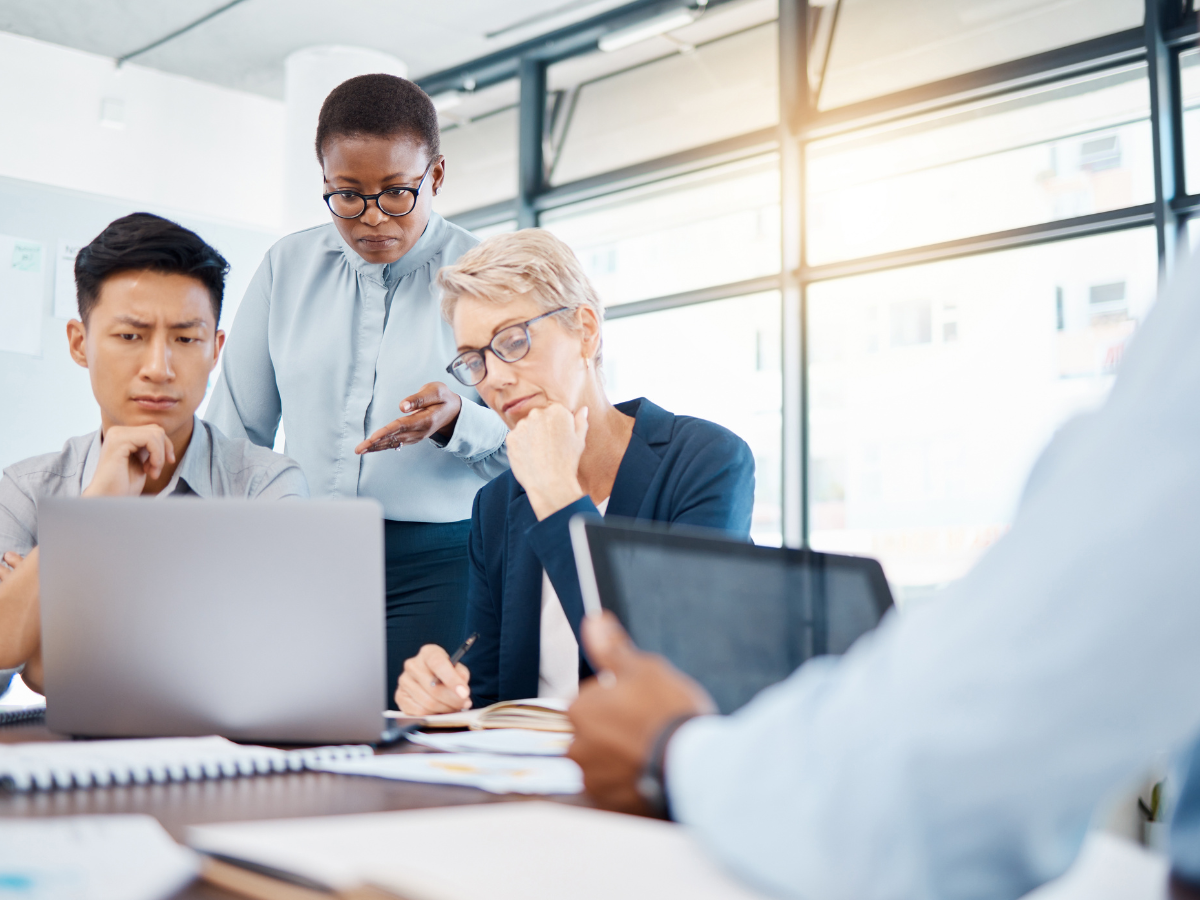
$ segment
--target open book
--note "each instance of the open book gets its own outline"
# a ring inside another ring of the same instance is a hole
[[[568,702],[549,698],[503,701],[477,710],[428,716],[423,719],[421,726],[426,729],[465,729],[478,730],[504,728],[518,728],[539,731],[572,733],[573,729],[566,715]]]
[[[321,897],[426,900],[647,900],[677,897],[692,900],[762,900],[762,896],[728,876],[680,825],[550,802],[519,802],[345,816],[197,826],[188,830],[186,843],[208,856],[203,877],[227,890],[263,900]]]

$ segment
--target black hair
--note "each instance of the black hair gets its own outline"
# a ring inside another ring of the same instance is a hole
[[[440,155],[440,134],[437,111],[428,95],[412,81],[388,74],[367,74],[348,79],[333,89],[324,101],[319,113],[315,144],[318,161],[323,163],[323,151],[328,141],[334,138],[368,136],[389,138],[411,134],[423,143],[432,159]]]
[[[208,289],[216,322],[220,321],[225,278],[230,266],[219,253],[193,232],[169,220],[149,213],[139,212],[115,220],[77,254],[75,261],[75,276],[80,317],[85,324],[98,299],[103,282],[109,277],[120,272],[144,270],[189,276],[201,282]]]

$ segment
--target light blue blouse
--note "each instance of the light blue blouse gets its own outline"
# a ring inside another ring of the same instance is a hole
[[[434,276],[478,241],[469,233],[433,213],[422,237],[402,259],[389,265],[368,263],[344,242],[332,223],[288,235],[271,248],[251,283],[237,313],[223,356],[223,369],[204,417],[231,437],[245,437],[262,446],[272,446],[281,423],[285,433],[286,452],[302,466],[313,496],[371,497],[381,502],[387,520],[445,523],[469,518],[475,493],[485,482],[509,467],[504,446],[507,431],[500,418],[482,404],[476,392],[457,383],[444,369],[457,352],[452,331],[441,317]],[[407,447],[356,456],[353,448],[375,430],[399,417],[399,402],[429,382],[444,382],[463,397],[462,410],[451,439],[442,448],[428,440]]]

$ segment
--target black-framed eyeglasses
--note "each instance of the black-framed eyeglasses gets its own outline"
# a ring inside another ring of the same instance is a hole
[[[461,353],[447,366],[446,371],[466,386],[476,386],[486,378],[487,372],[484,352],[489,350],[502,361],[513,363],[525,357],[531,349],[530,325],[544,318],[569,309],[569,307],[560,307],[529,320],[506,327],[497,332],[486,347],[476,350],[468,350]]]
[[[369,201],[374,200],[380,211],[390,217],[403,217],[412,212],[417,203],[420,192],[433,165],[441,156],[431,159],[416,188],[396,187],[371,195],[365,195],[356,191],[346,190],[333,191],[323,194],[323,198],[333,215],[345,219],[354,219],[362,215],[368,207]]]

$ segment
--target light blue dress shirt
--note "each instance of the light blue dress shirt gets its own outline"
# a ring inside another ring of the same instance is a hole
[[[227,434],[271,447],[282,422],[288,454],[301,465],[313,496],[373,497],[383,505],[385,518],[398,521],[447,522],[468,519],[477,488],[508,467],[504,443],[507,431],[499,417],[480,403],[477,392],[458,383],[444,371],[457,352],[451,329],[441,317],[435,274],[478,242],[472,235],[433,213],[424,234],[404,257],[389,265],[368,263],[343,241],[332,223],[292,234],[273,245],[252,281],[238,311],[223,356],[223,369],[204,417]],[[464,399],[453,436],[443,448],[428,440],[402,448],[356,456],[353,448],[374,431],[399,417],[399,402],[429,382],[444,382]]]
[[[667,749],[668,790],[674,813],[735,870],[777,894],[809,900],[895,898],[1015,898],[1064,871],[1077,852],[1098,803],[1137,782],[1161,752],[1180,752],[1200,730],[1200,312],[1200,269],[1193,259],[1136,336],[1106,406],[1060,431],[1032,475],[1011,531],[961,580],[928,605],[892,616],[840,660],[817,659],[731,717],[705,717],[684,725]]]

